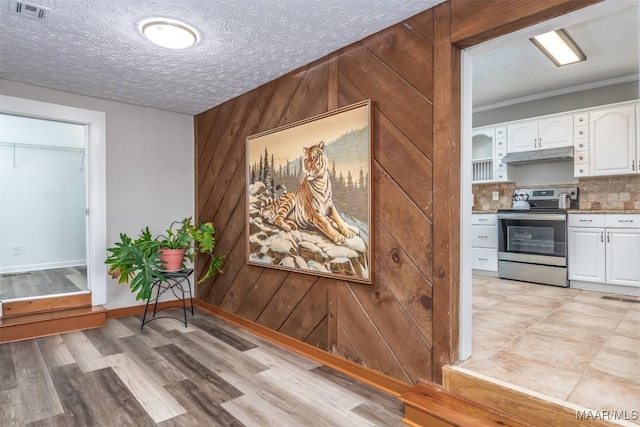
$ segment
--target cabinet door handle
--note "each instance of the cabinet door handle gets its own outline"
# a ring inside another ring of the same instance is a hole
[[[593,220],[591,219],[581,219],[578,221],[583,222],[593,222]]]
[[[582,147],[585,145],[583,143],[579,143],[579,147],[583,148]]]
[[[607,242],[611,243],[610,242],[610,232],[607,232]]]
[[[632,171],[635,171],[635,160],[632,160]]]
[[[541,148],[542,140],[542,138],[539,138],[538,143],[538,148]]]
[[[583,135],[584,133],[584,131],[580,130],[579,133],[579,135]]]
[[[632,218],[631,220],[618,220],[619,223],[633,223],[633,222]]]
[[[485,218],[479,218],[478,220],[481,222],[485,222],[489,220]]]
[[[489,259],[485,258],[479,258],[480,261],[486,261]]]
[[[604,242],[604,237],[603,239],[604,232],[601,232],[600,234],[601,242]]]
[[[481,239],[486,239],[489,237],[487,236],[479,235],[481,236],[477,236]]]

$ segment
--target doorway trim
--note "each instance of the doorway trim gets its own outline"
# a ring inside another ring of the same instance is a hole
[[[604,0],[604,1],[516,31],[464,49],[461,54],[461,151],[460,207],[461,211],[460,220],[460,294],[459,345],[459,360],[464,360],[472,356],[472,291],[471,214],[473,205],[471,155],[471,145],[464,142],[471,141],[472,130],[473,100],[473,58],[511,44],[515,40],[528,39],[538,34],[575,24],[633,6],[636,0]]]
[[[107,289],[107,281],[104,260],[106,256],[106,234],[107,230],[106,221],[106,116],[105,112],[96,111],[9,96],[0,95],[0,112],[30,117],[84,125],[85,131],[88,155],[87,159],[88,169],[87,192],[88,196],[87,259],[87,276],[88,286],[92,296],[92,305],[102,305],[106,303]],[[0,304],[0,315],[2,313]]]

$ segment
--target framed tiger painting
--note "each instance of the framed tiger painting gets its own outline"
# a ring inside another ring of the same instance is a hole
[[[246,230],[247,264],[317,275],[370,284],[372,283],[372,186],[371,182],[372,160],[372,130],[371,101],[367,100],[359,103],[255,135],[247,137],[247,183]]]

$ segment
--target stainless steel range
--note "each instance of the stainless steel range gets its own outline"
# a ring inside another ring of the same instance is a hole
[[[498,210],[498,230],[499,234],[498,251],[498,273],[501,278],[517,280],[566,287],[568,286],[567,265],[567,208],[578,208],[578,188],[542,188],[540,189],[516,189],[513,194],[514,206],[521,209],[506,209]]]

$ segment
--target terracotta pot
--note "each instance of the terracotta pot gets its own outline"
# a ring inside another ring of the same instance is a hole
[[[160,248],[160,258],[163,263],[165,271],[177,271],[182,269],[182,264],[186,250],[185,248],[179,249],[174,249]]]

